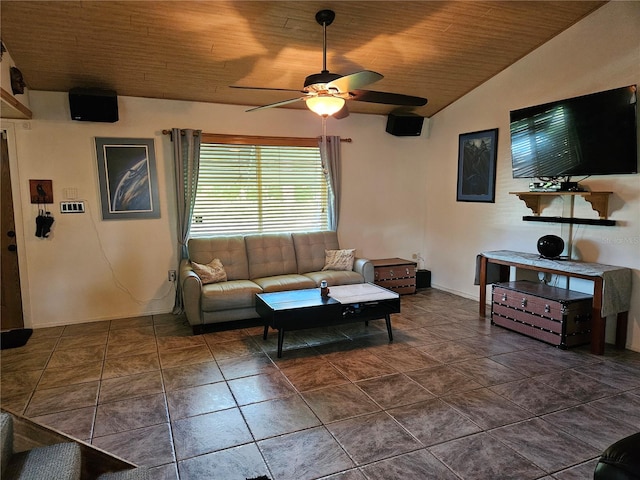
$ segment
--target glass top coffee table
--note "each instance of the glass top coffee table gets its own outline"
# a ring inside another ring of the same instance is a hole
[[[363,321],[368,324],[369,320],[385,318],[389,341],[393,340],[390,314],[400,313],[400,295],[375,284],[366,283],[330,287],[329,297],[322,297],[318,288],[256,294],[256,311],[265,320],[264,337],[266,340],[269,327],[278,330],[278,346],[277,357],[281,357],[285,331],[311,328]]]

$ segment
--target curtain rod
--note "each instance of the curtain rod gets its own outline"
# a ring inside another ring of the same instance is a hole
[[[348,138],[348,137],[346,138],[340,138],[340,142],[352,143],[353,142],[352,138]],[[319,136],[315,138],[318,139],[319,139],[323,137]]]
[[[341,142],[352,143],[353,140],[350,138],[341,138],[340,140]],[[171,130],[165,129],[161,131],[163,135],[167,135],[171,134]],[[244,135],[242,135],[229,135],[227,136],[240,137]],[[319,139],[323,137],[319,136],[314,139]],[[185,135],[183,131],[181,131],[181,135]],[[202,135],[209,135],[206,133],[202,133]],[[268,138],[274,138],[272,137],[265,137]],[[303,138],[301,137],[294,137],[297,138]],[[215,135],[213,134],[208,134],[211,135]]]

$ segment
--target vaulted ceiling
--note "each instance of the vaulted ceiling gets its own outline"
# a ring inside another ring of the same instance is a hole
[[[77,86],[117,90],[118,95],[257,106],[297,97],[296,92],[234,89],[230,85],[294,89],[302,89],[305,76],[322,71],[323,32],[314,15],[326,7],[335,11],[336,19],[327,29],[327,67],[332,73],[347,74],[366,69],[382,73],[384,78],[366,89],[426,97],[429,103],[412,111],[424,116],[433,115],[606,3],[597,1],[249,1],[2,1],[0,10],[2,40],[31,90],[66,91]],[[392,105],[348,101],[350,112],[385,114],[398,108]],[[304,101],[279,108],[305,108]]]

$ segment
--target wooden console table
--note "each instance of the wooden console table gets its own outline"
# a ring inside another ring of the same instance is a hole
[[[593,263],[565,260],[555,260],[545,259],[536,254],[503,250],[480,253],[477,258],[477,282],[480,286],[479,301],[479,313],[481,317],[486,317],[486,284],[509,280],[510,267],[518,268],[589,280],[594,283],[591,340],[591,353],[600,355],[604,354],[606,317],[610,315],[617,315],[616,334],[616,347],[622,349],[626,346],[628,311],[630,307],[631,287],[631,272],[630,268]]]

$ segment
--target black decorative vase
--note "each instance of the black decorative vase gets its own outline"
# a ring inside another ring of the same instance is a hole
[[[563,239],[555,235],[546,235],[539,238],[537,242],[537,248],[541,256],[545,258],[558,258],[564,249],[564,243]]]

